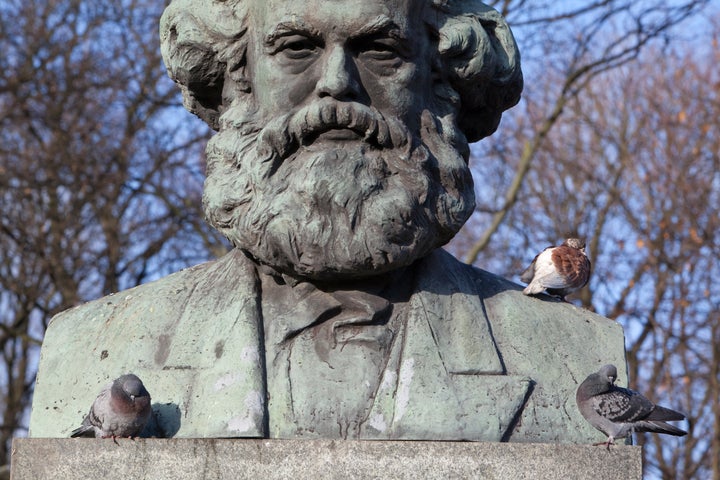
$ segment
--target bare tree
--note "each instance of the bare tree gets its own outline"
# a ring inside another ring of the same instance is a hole
[[[49,319],[56,313],[84,301],[147,281],[188,265],[208,259],[224,245],[202,222],[200,199],[203,169],[201,151],[208,131],[183,111],[177,90],[167,76],[160,59],[157,23],[165,3],[158,0],[128,0],[109,2],[90,2],[78,0],[10,0],[0,4],[0,123],[0,289],[0,428],[0,464],[7,458],[10,437],[25,431],[40,342]]]
[[[643,260],[642,273],[633,274],[637,280],[624,286],[622,295],[613,296],[608,313],[629,326],[628,358],[631,371],[638,382],[681,405],[688,415],[691,434],[684,442],[684,448],[672,448],[670,440],[649,436],[640,441],[646,444],[647,465],[666,478],[720,478],[720,466],[718,429],[719,408],[717,335],[720,330],[720,290],[714,283],[720,273],[720,220],[717,213],[720,197],[720,141],[716,133],[720,114],[720,74],[714,66],[719,59],[717,40],[720,33],[718,28],[702,56],[663,49],[641,64],[647,74],[638,81],[637,98],[641,98],[640,112],[635,112],[641,125],[633,141],[637,154],[631,180],[632,190],[623,195],[623,217],[635,237],[636,257]]]
[[[506,276],[516,277],[538,249],[572,234],[587,237],[594,271],[589,287],[577,294],[582,305],[622,323],[625,327],[630,384],[656,400],[687,413],[689,435],[681,439],[650,434],[636,438],[643,445],[644,465],[648,478],[720,478],[720,391],[719,387],[720,289],[716,280],[720,274],[720,137],[717,133],[720,114],[719,21],[706,31],[707,24],[697,19],[688,40],[678,35],[674,42],[646,48],[635,62],[599,74],[566,107],[537,150],[518,195],[518,201],[481,259]],[[510,124],[514,131],[502,133],[489,149],[487,160],[477,160],[489,178],[497,173],[501,181],[509,181],[513,155],[522,153],[533,124],[552,105],[553,96],[538,93],[522,105],[521,115]],[[548,91],[556,79],[546,74],[533,92]]]
[[[544,76],[550,75],[555,81],[542,83],[544,90],[536,93],[533,83],[529,81],[526,96],[543,98],[534,107],[542,105],[542,110],[533,109],[532,122],[524,126],[522,149],[517,154],[519,159],[514,166],[514,174],[505,187],[504,194],[498,195],[503,190],[497,188],[491,206],[481,206],[480,210],[488,214],[490,218],[479,237],[469,248],[465,256],[466,263],[474,263],[503,223],[508,213],[517,202],[524,181],[538,152],[570,101],[586,89],[599,74],[619,67],[633,61],[648,43],[656,39],[667,39],[669,29],[701,10],[707,4],[708,0],[685,0],[674,2],[663,0],[598,0],[583,2],[528,2],[524,0],[499,0],[491,3],[507,17],[522,46],[524,64],[534,64],[530,70]]]
[[[474,161],[481,212],[453,245],[471,262],[478,260],[509,276],[520,270],[537,249],[570,233],[588,235],[595,270],[591,285],[579,294],[582,304],[623,323],[627,333],[632,385],[689,414],[690,435],[682,441],[655,436],[642,437],[648,472],[675,478],[720,478],[719,344],[720,332],[720,296],[717,286],[720,230],[716,208],[720,201],[717,120],[720,116],[717,45],[701,58],[648,49],[654,39],[676,44],[672,27],[699,11],[708,1],[642,1],[534,2],[508,0],[493,2],[509,19],[517,34],[528,74],[525,101],[505,119],[500,131],[475,151],[483,159]],[[165,2],[161,0],[121,0],[110,2],[71,0],[7,0],[0,4],[0,165],[0,255],[0,464],[7,458],[9,439],[25,428],[40,344],[50,316],[78,303],[147,281],[222,253],[226,244],[205,226],[200,209],[201,159],[207,130],[182,110],[176,89],[166,77],[159,56],[157,21]]]

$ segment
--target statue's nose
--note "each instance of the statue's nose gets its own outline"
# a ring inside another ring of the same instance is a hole
[[[328,51],[323,67],[323,70],[317,84],[316,88],[318,96],[323,97],[329,96],[341,101],[357,101],[358,99],[361,86],[359,81],[357,68],[351,54],[341,47],[337,46]]]

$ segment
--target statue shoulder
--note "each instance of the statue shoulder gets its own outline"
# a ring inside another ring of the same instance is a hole
[[[509,291],[523,291],[521,286],[503,277],[462,262],[443,249],[437,249],[422,260],[421,268],[423,276],[437,278],[436,283],[447,285],[467,293],[474,293],[483,298],[492,296],[500,292]]]
[[[132,372],[142,378],[156,401],[168,406],[165,412],[170,416],[161,420],[163,432],[176,431],[180,424],[175,419],[178,406],[184,405],[183,427],[187,436],[195,436],[199,432],[211,432],[210,436],[228,436],[227,418],[247,418],[247,403],[237,399],[254,398],[259,384],[257,310],[257,279],[254,268],[241,253],[232,252],[220,259],[185,269],[153,282],[116,293],[68,310],[54,317],[45,334],[40,358],[30,426],[33,437],[66,437],[80,421],[78,415],[90,405],[99,386],[121,373]],[[208,421],[208,415],[203,408],[189,408],[190,394],[194,388],[213,398],[207,402],[229,416],[217,415],[214,423]],[[249,428],[247,436],[256,436],[259,429],[254,415],[251,421],[238,423]],[[76,391],[77,395],[58,397],[57,392]],[[238,376],[246,381],[235,381],[235,377],[227,373],[240,369]],[[221,380],[228,383],[217,386]]]
[[[56,315],[51,321],[50,326],[66,322],[74,323],[83,319],[112,318],[128,318],[153,316],[172,317],[195,304],[189,299],[202,297],[206,299],[216,296],[224,295],[225,289],[240,284],[252,284],[254,277],[245,257],[238,251],[234,250],[221,258],[184,269],[157,280],[99,298],[66,310]],[[248,293],[254,292],[253,288],[247,287]]]
[[[513,320],[517,324],[517,319],[532,318],[567,319],[573,322],[582,319],[605,326],[616,323],[591,311],[545,295],[527,296],[522,293],[523,286],[498,275],[461,262],[448,252],[438,249],[422,261],[423,275],[432,280],[425,279],[425,283],[440,286],[446,290],[450,290],[477,295],[484,305],[485,313],[491,321]]]

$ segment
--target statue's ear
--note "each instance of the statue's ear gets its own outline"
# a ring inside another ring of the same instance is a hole
[[[230,9],[221,3],[215,2],[208,3],[208,11],[198,11],[197,6],[186,0],[174,0],[166,9],[160,21],[161,52],[169,75],[181,88],[184,107],[199,117],[215,130],[219,130],[219,117],[227,106],[223,105],[223,98],[236,98],[243,93],[250,93],[249,83],[244,78],[245,71],[247,43],[244,37],[246,24],[239,11]],[[228,87],[239,91],[227,92]]]

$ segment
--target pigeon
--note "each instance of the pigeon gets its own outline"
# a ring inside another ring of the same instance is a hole
[[[150,395],[139,378],[133,374],[125,374],[103,388],[93,403],[89,412],[85,417],[80,427],[71,432],[71,437],[92,437],[107,438],[126,437],[133,438],[141,432],[150,418],[152,412]]]
[[[608,436],[607,440],[593,445],[604,445],[609,449],[616,438],[623,438],[636,432],[647,432],[662,433],[678,436],[685,436],[687,432],[665,422],[686,419],[683,414],[668,408],[656,405],[638,392],[613,385],[617,377],[617,368],[610,364],[602,367],[599,371],[588,376],[581,384],[576,393],[576,402],[580,412],[591,425]]]
[[[568,238],[559,246],[549,246],[536,256],[530,265],[521,275],[521,280],[529,285],[522,291],[526,296],[540,293],[545,289],[548,294],[558,297],[565,302],[565,296],[582,288],[588,283],[591,269],[591,264],[585,252],[585,241],[575,238]]]

